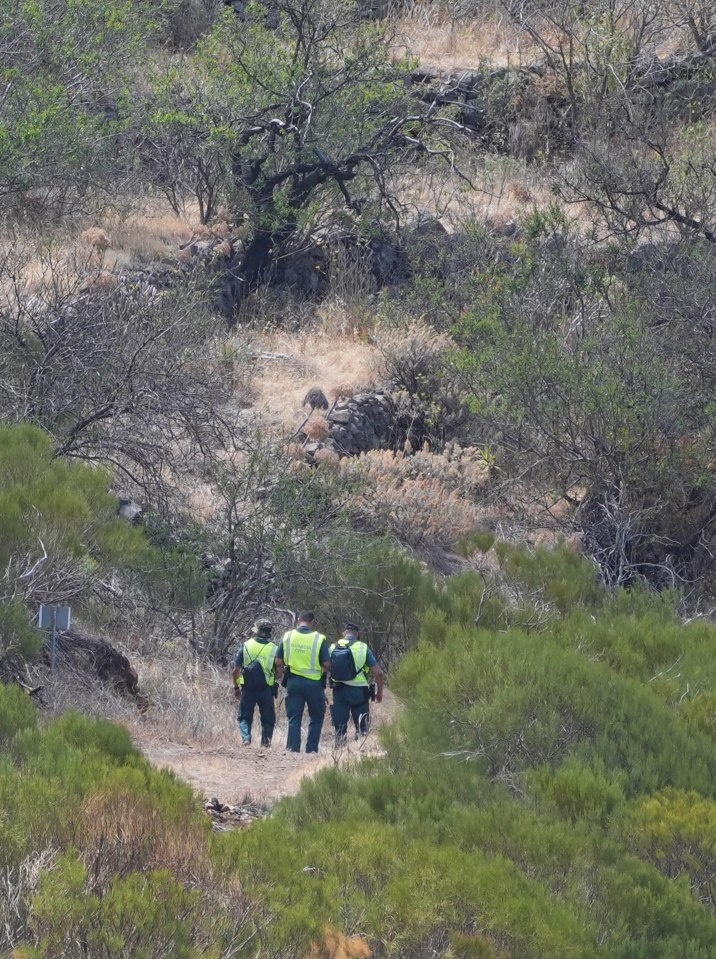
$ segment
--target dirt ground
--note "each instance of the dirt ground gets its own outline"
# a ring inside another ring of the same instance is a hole
[[[242,747],[237,726],[234,739],[218,745],[189,741],[187,736],[178,742],[166,736],[166,727],[159,729],[152,724],[130,723],[130,731],[136,744],[152,764],[159,768],[168,768],[207,799],[216,798],[229,805],[251,802],[268,806],[283,797],[297,793],[303,780],[314,775],[321,768],[332,765],[346,766],[366,756],[376,756],[382,753],[377,734],[381,726],[392,720],[398,707],[396,699],[386,690],[383,704],[372,704],[372,728],[368,736],[358,742],[350,741],[347,747],[339,750],[335,748],[334,733],[327,710],[318,754],[290,753],[285,750],[287,723],[283,702],[279,700],[278,716],[272,747],[261,749],[256,741],[249,747]],[[307,721],[305,716],[303,736],[304,743]],[[257,712],[254,729],[256,734]]]

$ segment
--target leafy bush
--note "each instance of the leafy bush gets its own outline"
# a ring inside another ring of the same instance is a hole
[[[5,686],[0,683],[0,744],[5,749],[11,739],[19,732],[26,729],[34,730],[37,722],[36,711],[26,694],[18,687],[14,685]]]
[[[0,558],[5,574],[0,592],[0,668],[6,668],[12,660],[30,655],[39,648],[43,638],[29,625],[27,606],[34,612],[38,602],[72,602],[76,607],[90,599],[92,586],[112,569],[155,564],[142,531],[119,518],[117,499],[108,492],[110,477],[104,470],[81,463],[67,462],[54,457],[50,437],[34,426],[0,426]]]

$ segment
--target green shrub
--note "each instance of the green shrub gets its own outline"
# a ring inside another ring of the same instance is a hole
[[[186,889],[165,871],[154,871],[147,874],[132,874],[124,878],[117,878],[102,897],[87,892],[87,872],[81,861],[68,854],[43,878],[39,891],[31,903],[30,925],[39,945],[26,953],[38,959],[84,958],[90,955],[101,955],[111,959],[134,959],[162,955],[182,959],[195,959],[200,953],[196,942],[194,925],[200,897],[196,891]]]
[[[573,822],[582,819],[594,821],[605,827],[614,811],[624,800],[623,783],[627,774],[608,776],[596,761],[593,769],[574,759],[567,759],[556,771],[548,767],[540,767],[526,781],[532,784],[547,801],[553,805],[558,815]]]
[[[716,803],[695,792],[672,789],[667,789],[653,795],[641,797],[628,805],[613,825],[613,832],[633,853],[657,866],[671,880],[685,874],[701,900],[716,908],[716,887],[714,883],[714,863],[716,859]]]
[[[16,659],[22,660],[31,658],[37,653],[44,643],[46,638],[44,634],[32,626],[26,608],[17,599],[6,603],[0,603],[0,667],[7,665]]]
[[[704,735],[691,730],[644,686],[570,650],[564,650],[544,634],[538,638],[515,630],[502,634],[454,629],[440,652],[426,642],[400,666],[394,685],[400,695],[421,705],[409,713],[431,711],[435,738],[444,748],[461,749],[486,758],[492,771],[513,775],[521,770],[546,764],[555,769],[570,754],[588,763],[597,760],[610,772],[627,771],[629,795],[670,784],[712,792],[716,767],[712,746]]]
[[[16,734],[23,730],[35,730],[37,723],[36,709],[26,694],[16,685],[5,685],[0,683],[0,747],[6,747]]]

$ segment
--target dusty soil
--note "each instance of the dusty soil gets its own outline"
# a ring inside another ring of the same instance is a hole
[[[324,725],[319,754],[290,753],[285,750],[287,722],[284,708],[280,702],[273,743],[270,748],[260,748],[256,742],[249,747],[241,746],[237,727],[234,741],[219,745],[210,745],[185,740],[175,741],[166,736],[166,726],[162,731],[152,725],[131,723],[130,728],[134,741],[151,763],[157,767],[170,769],[207,799],[216,797],[223,803],[234,805],[249,801],[263,805],[270,805],[282,797],[297,793],[304,778],[310,777],[323,767],[331,765],[346,766],[368,755],[374,756],[382,754],[377,730],[395,716],[399,704],[387,690],[382,704],[372,704],[373,726],[368,736],[358,742],[351,741],[346,748],[337,750],[328,711]],[[303,737],[305,743],[306,716]],[[254,731],[256,733],[257,712]]]

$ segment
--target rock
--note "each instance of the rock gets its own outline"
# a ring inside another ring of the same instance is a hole
[[[330,423],[346,424],[350,423],[353,415],[353,412],[349,409],[343,409],[335,408],[328,418]]]
[[[133,523],[139,523],[143,512],[143,508],[140,504],[128,497],[119,496],[119,515]]]
[[[60,668],[69,669],[94,678],[111,687],[117,692],[133,699],[141,712],[148,707],[150,701],[140,692],[138,674],[126,657],[104,640],[79,633],[73,630],[58,632],[57,639],[57,661]]]

